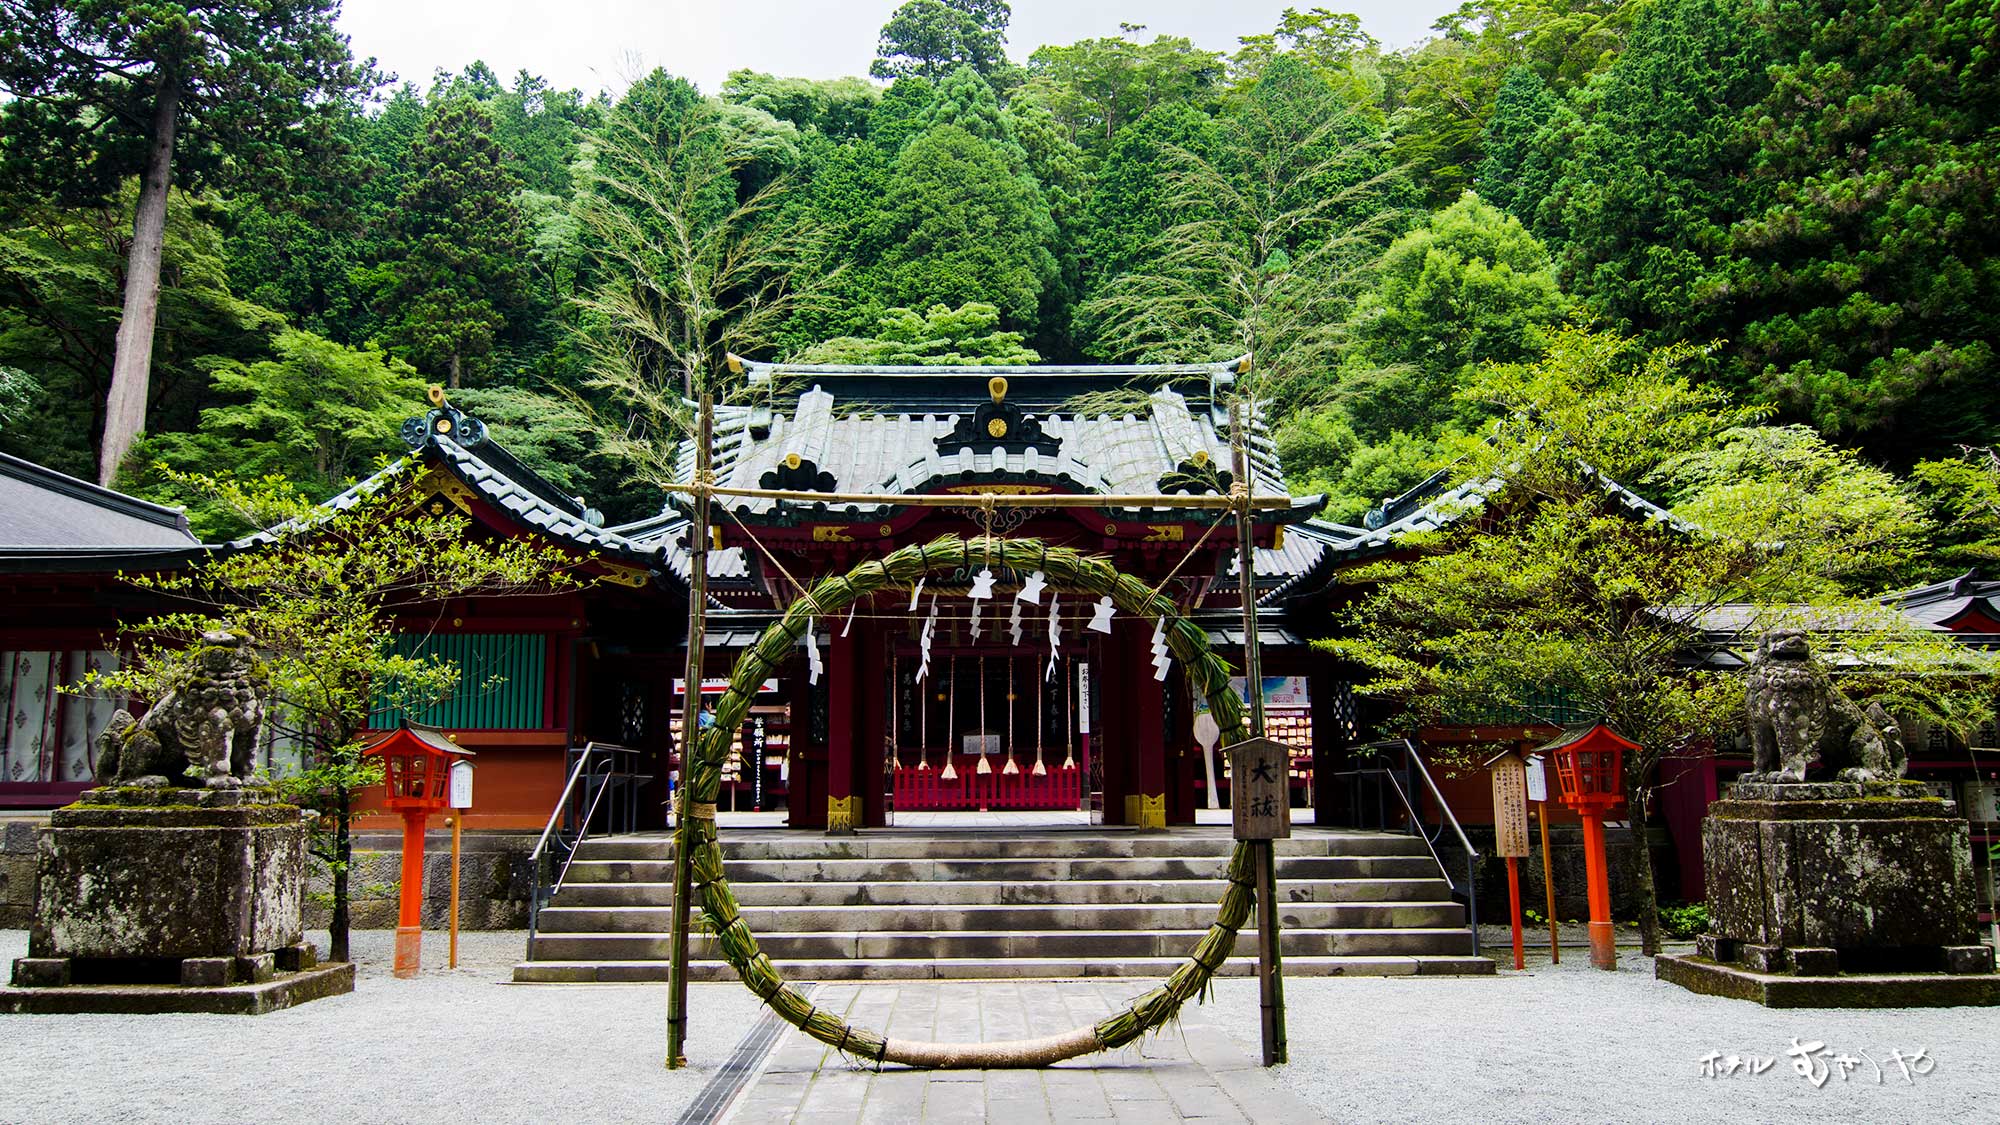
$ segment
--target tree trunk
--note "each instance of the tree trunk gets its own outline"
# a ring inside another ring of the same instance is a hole
[[[449,365],[448,388],[456,391],[461,385],[461,357],[455,351],[450,358]]]
[[[336,825],[335,860],[333,874],[333,899],[329,922],[329,960],[339,962],[351,960],[349,945],[349,876],[352,860],[352,808],[350,795],[344,792],[338,798],[336,809]]]
[[[179,77],[162,68],[150,132],[149,147],[134,218],[133,240],[127,255],[123,311],[116,337],[114,362],[100,450],[99,483],[110,487],[125,456],[146,423],[150,367],[158,310],[166,214],[180,93]]]
[[[1648,835],[1647,803],[1652,791],[1651,786],[1628,786],[1628,804],[1630,824],[1638,854],[1634,869],[1640,901],[1640,925],[1643,954],[1656,957],[1660,951],[1660,933],[1658,900]]]

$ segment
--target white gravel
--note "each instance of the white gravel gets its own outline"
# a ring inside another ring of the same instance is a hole
[[[506,983],[525,946],[524,932],[462,934],[459,970],[445,970],[446,936],[426,934],[424,975],[408,982],[389,975],[392,931],[356,931],[353,944],[360,970],[355,992],[260,1016],[0,1016],[0,1123],[289,1122],[369,1123],[671,1122],[713,1074],[757,1016],[761,1005],[740,983],[691,984],[689,1068],[665,1071],[665,985],[516,986]],[[0,971],[26,952],[26,931],[0,931]],[[325,934],[307,935],[325,951]]]
[[[1696,994],[1654,979],[1651,959],[1626,952],[1615,974],[1590,968],[1585,952],[1566,950],[1563,965],[1549,966],[1545,952],[1530,953],[1525,973],[1503,968],[1498,978],[1291,978],[1285,983],[1290,1064],[1277,1069],[1281,1080],[1336,1122],[1744,1122],[1991,1123],[2000,1119],[2000,1011],[1990,1008],[1860,1010],[1780,1010]],[[1253,980],[1218,979],[1209,1015],[1254,1056],[1259,1048],[1257,988]],[[1794,1072],[1793,1038],[1859,1059],[1864,1052],[1886,1068],[1878,1086],[1874,1065],[1861,1060],[1843,1082],[1835,1066],[1819,1088]],[[1711,1052],[1775,1060],[1761,1074],[1705,1079],[1701,1060]],[[1892,1050],[1911,1055],[1921,1047],[1935,1066],[1909,1083],[1889,1060]]]

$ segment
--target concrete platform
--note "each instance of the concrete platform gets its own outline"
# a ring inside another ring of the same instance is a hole
[[[1655,961],[1655,977],[1701,994],[1747,1000],[1772,1008],[1913,1008],[1975,1006],[2000,1006],[2000,973],[1956,975],[1937,973],[1878,974],[1843,974],[1831,976],[1806,976],[1762,973],[1689,954],[1661,955]]]
[[[54,987],[0,987],[0,1014],[145,1014],[190,1013],[256,1015],[300,1005],[316,999],[353,992],[356,968],[352,962],[326,963],[295,973],[280,974],[264,982],[216,987],[187,987],[169,984],[97,984]]]

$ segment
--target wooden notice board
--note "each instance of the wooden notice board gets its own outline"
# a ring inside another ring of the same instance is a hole
[[[1287,745],[1268,738],[1254,738],[1227,747],[1231,769],[1230,790],[1234,838],[1238,840],[1264,840],[1289,838],[1291,822],[1288,781],[1292,749]]]
[[[1529,855],[1529,840],[1526,767],[1519,754],[1509,752],[1495,758],[1488,764],[1491,772],[1496,844],[1496,854],[1503,857],[1518,857]]]

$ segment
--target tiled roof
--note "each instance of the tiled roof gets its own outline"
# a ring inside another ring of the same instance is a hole
[[[1490,497],[1505,490],[1508,482],[1503,474],[1449,486],[1450,472],[1442,469],[1406,493],[1390,500],[1368,515],[1368,528],[1332,547],[1340,561],[1355,562],[1393,550],[1398,541],[1410,535],[1441,530],[1468,513],[1480,510]],[[1660,522],[1684,533],[1696,533],[1700,529],[1586,464],[1578,469],[1602,488],[1608,501],[1645,520]]]
[[[0,552],[28,554],[131,549],[151,550],[192,547],[198,544],[181,509],[163,507],[70,476],[20,458],[0,453]]]
[[[773,407],[717,407],[714,468],[719,486],[755,489],[790,460],[811,467],[831,482],[819,491],[867,494],[906,494],[977,482],[1044,483],[1065,491],[1111,494],[1160,493],[1162,478],[1199,453],[1220,469],[1230,465],[1227,413],[1216,391],[1234,379],[1235,362],[1217,364],[1098,367],[969,367],[891,368],[746,364],[754,383],[783,387],[795,381],[803,390],[779,390]],[[960,448],[938,442],[988,401],[988,379],[1007,376],[1006,402],[1028,412],[1048,440],[1036,443],[978,440]],[[772,519],[881,515],[890,505],[837,503],[831,506],[757,498],[720,499],[740,515]],[[1289,496],[1273,444],[1260,416],[1250,422],[1250,459],[1258,494]],[[683,481],[692,478],[693,444],[687,442],[678,460]],[[1317,497],[1297,504],[1297,519],[1317,507]],[[1099,409],[1085,399],[1079,411],[1077,396],[1095,394]],[[1108,394],[1116,399],[1113,409],[1102,409]]]

